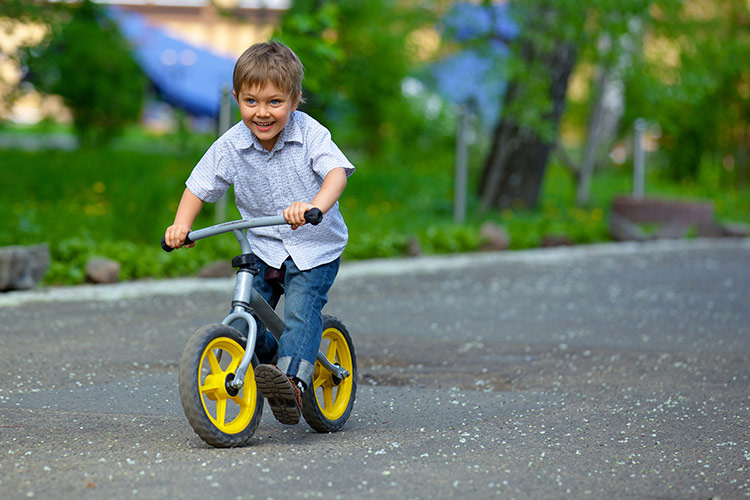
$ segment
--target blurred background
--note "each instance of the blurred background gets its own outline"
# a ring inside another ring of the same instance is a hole
[[[173,216],[188,174],[214,138],[240,119],[230,91],[234,61],[250,44],[275,38],[293,47],[306,67],[303,109],[328,127],[337,143],[358,168],[340,203],[352,235],[345,260],[592,243],[632,239],[746,236],[750,213],[750,0],[527,0],[523,1],[315,0],[136,0],[62,1],[2,0],[0,14],[0,246],[47,244],[52,258],[44,283],[67,284],[85,282],[87,261],[102,256],[120,263],[122,279],[188,275],[235,252],[233,238],[202,242],[197,251],[162,254],[157,243]],[[239,217],[231,201],[205,209],[195,227]]]

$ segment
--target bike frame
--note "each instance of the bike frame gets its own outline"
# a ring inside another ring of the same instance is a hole
[[[242,387],[247,369],[251,364],[257,339],[257,327],[256,322],[252,315],[255,314],[277,339],[281,337],[284,329],[283,321],[257,291],[252,286],[254,275],[249,269],[240,268],[237,273],[232,303],[232,311],[221,321],[221,325],[228,325],[239,319],[244,320],[248,326],[248,334],[244,355],[234,377],[230,384],[233,388],[238,389]],[[288,224],[282,215],[252,219],[240,220],[228,222],[189,232],[187,242],[192,242],[224,233],[233,232],[241,248],[243,255],[252,254],[249,242],[244,231],[249,228]],[[322,352],[318,350],[317,359],[321,366],[328,370],[336,377],[342,380],[351,375],[348,371],[343,368],[332,363]]]

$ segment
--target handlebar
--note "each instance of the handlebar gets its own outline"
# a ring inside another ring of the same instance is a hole
[[[189,244],[201,239],[232,231],[256,227],[262,227],[288,224],[286,220],[283,216],[270,216],[252,219],[248,219],[232,221],[204,228],[189,232],[185,240],[184,244]],[[323,217],[322,211],[317,208],[313,208],[305,213],[304,217],[306,222],[312,225],[317,225],[322,221]],[[175,250],[166,244],[164,236],[161,241],[161,246],[164,251],[169,252]]]

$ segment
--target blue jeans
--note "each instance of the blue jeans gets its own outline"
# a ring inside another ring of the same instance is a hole
[[[285,297],[284,314],[285,327],[279,342],[257,318],[258,332],[255,351],[260,363],[269,363],[277,353],[277,366],[289,376],[293,376],[309,386],[312,379],[315,362],[320,345],[323,327],[322,310],[328,300],[327,294],[333,283],[339,269],[340,259],[305,271],[300,271],[289,257],[285,262],[284,293]],[[268,266],[258,258],[259,274],[254,277],[253,286],[266,301],[275,309],[282,293],[263,280]]]

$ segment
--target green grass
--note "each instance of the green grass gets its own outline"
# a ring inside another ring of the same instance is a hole
[[[231,234],[200,242],[196,249],[165,254],[158,246],[165,227],[171,223],[188,174],[211,140],[205,137],[180,143],[134,136],[107,150],[46,151],[30,152],[3,150],[0,165],[0,246],[48,242],[53,261],[44,281],[49,284],[69,284],[83,282],[85,262],[94,255],[117,259],[123,266],[122,279],[153,278],[194,274],[206,262],[230,258],[239,250]],[[596,174],[592,184],[592,202],[585,210],[573,207],[575,185],[569,173],[552,163],[546,177],[538,210],[478,213],[476,197],[470,197],[467,224],[459,225],[452,222],[453,174],[452,144],[447,143],[432,150],[404,152],[396,161],[355,159],[356,169],[340,202],[350,230],[350,242],[343,259],[348,260],[405,256],[410,242],[417,241],[425,254],[475,251],[480,247],[479,227],[488,220],[504,226],[511,235],[511,249],[538,248],[544,235],[564,235],[577,243],[608,241],[607,220],[612,199],[631,190],[629,168],[613,168]],[[712,200],[718,220],[750,223],[750,194],[747,190],[728,190],[721,188],[719,175],[708,167],[699,182],[676,184],[660,180],[657,169],[651,170],[647,185],[647,194],[680,198]],[[193,227],[203,227],[214,223],[214,209],[208,204]],[[236,208],[230,207],[227,219],[239,218]],[[473,179],[477,177],[478,165],[474,165]]]

